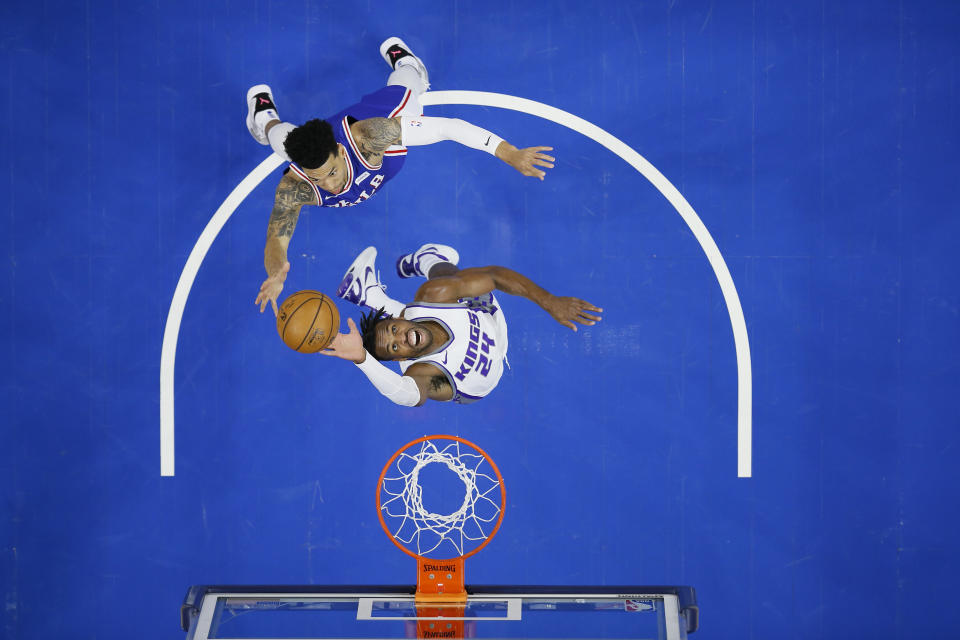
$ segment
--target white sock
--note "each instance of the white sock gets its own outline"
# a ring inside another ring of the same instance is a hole
[[[387,86],[402,85],[412,90],[414,94],[419,95],[427,91],[429,85],[425,83],[419,71],[419,66],[414,59],[405,57],[397,61],[395,70],[388,76]]]
[[[425,278],[429,278],[430,271],[436,264],[448,263],[447,261],[443,260],[432,254],[427,254],[420,257],[416,264],[418,267],[421,275]]]
[[[379,288],[369,290],[365,301],[365,305],[375,310],[382,307],[386,313],[393,317],[399,317],[406,305],[387,296],[385,292]]]
[[[286,152],[283,144],[287,136],[296,126],[290,123],[283,122],[273,126],[267,134],[270,145],[274,152],[282,158],[289,162],[291,161]]]
[[[395,300],[387,297],[386,302],[383,309],[393,317],[399,317],[403,311],[406,305],[405,304]]]
[[[272,109],[265,109],[254,114],[254,122],[259,129],[264,129],[268,123],[274,120],[279,120],[279,117],[276,111]]]

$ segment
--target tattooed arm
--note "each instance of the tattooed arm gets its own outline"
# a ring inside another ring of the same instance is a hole
[[[351,130],[366,161],[375,166],[381,164],[383,157],[383,152],[392,145],[401,144],[401,127],[399,118],[382,118],[376,117],[356,122],[352,125]]]
[[[260,311],[263,312],[268,302],[272,305],[275,315],[278,313],[277,300],[290,267],[287,257],[287,249],[298,219],[301,207],[306,204],[318,204],[315,193],[311,185],[291,174],[286,174],[281,180],[276,190],[274,206],[269,219],[264,257],[264,264],[268,277],[262,284],[255,303],[260,305]]]

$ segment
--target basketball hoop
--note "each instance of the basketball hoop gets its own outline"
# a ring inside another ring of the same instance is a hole
[[[399,549],[417,560],[418,568],[416,599],[418,603],[465,603],[467,595],[464,586],[464,561],[484,548],[497,532],[503,519],[506,503],[504,481],[496,465],[487,453],[471,442],[457,436],[433,435],[417,439],[401,447],[385,464],[378,481],[376,504],[380,523],[387,535]],[[442,508],[431,502],[438,492],[436,484],[452,484],[459,490],[458,480],[463,485],[463,499],[453,491],[455,499]],[[447,478],[444,483],[429,480],[426,489],[421,483],[432,465],[437,465]]]

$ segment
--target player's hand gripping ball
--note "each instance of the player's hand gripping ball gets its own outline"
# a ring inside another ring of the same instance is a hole
[[[277,330],[284,343],[293,350],[302,353],[315,353],[325,348],[338,334],[340,322],[339,312],[332,300],[321,292],[309,290],[295,292],[286,298],[280,307],[277,317]]]

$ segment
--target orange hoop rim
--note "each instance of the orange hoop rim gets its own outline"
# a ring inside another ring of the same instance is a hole
[[[467,559],[480,551],[491,541],[498,531],[503,519],[506,507],[506,492],[503,478],[496,464],[487,452],[472,442],[458,436],[438,434],[420,437],[404,445],[396,451],[386,463],[383,468],[378,479],[376,489],[376,506],[378,518],[382,528],[391,542],[406,554],[418,560],[444,560]],[[451,558],[436,558],[432,559],[413,552],[401,544],[391,533],[385,522],[381,508],[381,492],[382,484],[387,472],[399,455],[414,445],[434,439],[452,440],[469,446],[479,452],[492,468],[498,480],[501,498],[500,513],[496,523],[488,536],[479,546],[467,553]]]

